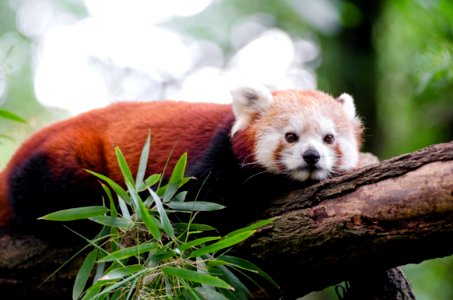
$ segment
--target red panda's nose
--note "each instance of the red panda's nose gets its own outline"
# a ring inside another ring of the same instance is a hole
[[[320,159],[320,155],[318,151],[312,148],[310,148],[304,152],[302,156],[305,162],[310,166],[312,166],[317,163]]]

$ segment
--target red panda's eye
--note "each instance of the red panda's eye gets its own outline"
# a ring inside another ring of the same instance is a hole
[[[288,143],[293,143],[298,141],[298,137],[296,133],[290,132],[289,132],[285,134],[285,138]]]
[[[326,134],[323,139],[324,142],[328,144],[333,144],[335,140],[335,136],[334,138],[333,134]]]

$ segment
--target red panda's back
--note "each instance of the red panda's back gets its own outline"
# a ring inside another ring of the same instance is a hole
[[[59,179],[67,177],[69,171],[71,180],[87,182],[86,187],[90,187],[97,183],[84,169],[90,169],[108,176],[120,182],[121,178],[115,155],[114,147],[119,146],[126,158],[133,172],[137,171],[140,154],[147,135],[151,131],[152,141],[148,173],[158,173],[162,171],[168,157],[172,154],[169,164],[168,173],[182,153],[187,152],[189,161],[197,159],[207,147],[217,128],[231,126],[232,113],[229,105],[164,101],[156,102],[128,102],[114,104],[105,108],[94,110],[52,125],[36,133],[21,146],[0,176],[0,226],[6,224],[10,217],[10,203],[16,200],[11,198],[11,182],[20,179],[21,191],[28,182],[32,183],[34,179],[51,178]],[[44,165],[44,170],[37,170]]]

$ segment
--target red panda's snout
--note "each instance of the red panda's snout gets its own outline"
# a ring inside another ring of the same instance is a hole
[[[247,144],[252,146],[248,158],[268,171],[275,174],[283,174],[295,180],[304,181],[309,179],[322,180],[339,171],[347,171],[357,166],[358,162],[362,128],[361,122],[356,115],[354,103],[351,96],[344,94],[335,99],[324,93],[317,91],[297,91],[293,90],[276,92],[272,94],[263,88],[244,87],[233,90],[233,110],[236,120],[232,130],[233,140],[236,134],[242,139],[246,136],[249,140]]]

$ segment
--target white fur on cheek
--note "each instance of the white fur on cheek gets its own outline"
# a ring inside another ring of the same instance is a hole
[[[269,131],[264,134],[258,136],[255,153],[256,161],[267,170],[272,173],[280,173],[279,166],[275,160],[274,154],[279,144],[281,137],[281,133],[277,131]]]
[[[351,133],[351,136],[347,137],[339,137],[339,140],[338,140],[342,155],[341,165],[339,167],[340,170],[347,171],[357,166],[359,159],[359,153],[356,140],[355,139]]]

